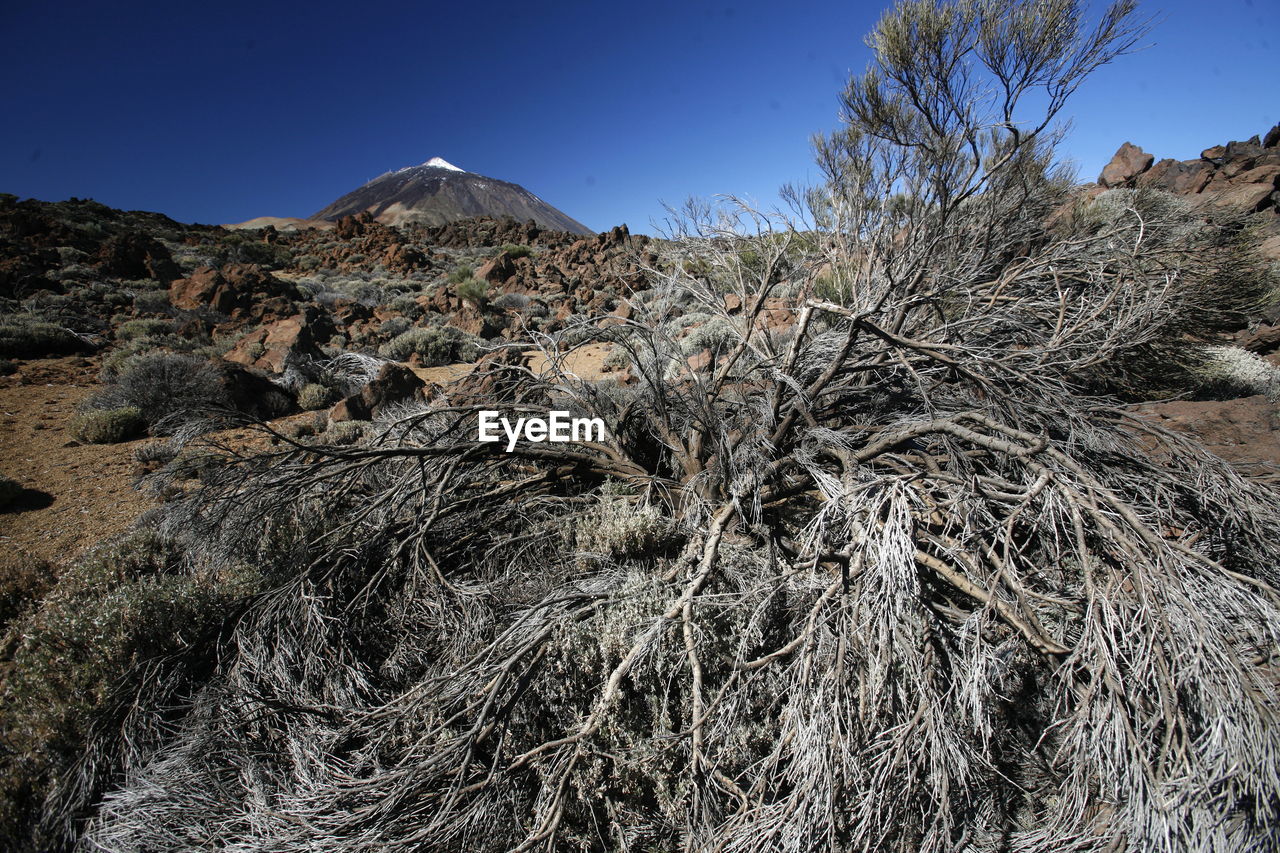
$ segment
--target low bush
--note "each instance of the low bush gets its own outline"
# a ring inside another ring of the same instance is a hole
[[[80,442],[88,444],[106,444],[117,443],[138,437],[146,430],[146,423],[138,407],[126,406],[117,408],[88,411],[78,416],[73,420],[71,428],[72,435]]]
[[[50,322],[22,316],[11,316],[0,319],[0,356],[22,358],[38,358],[50,356],[72,354],[85,351],[88,347],[84,341],[67,329]]]
[[[39,601],[51,586],[54,575],[53,569],[45,562],[21,553],[12,553],[0,558],[0,633],[34,603]]]
[[[297,396],[298,405],[305,410],[318,410],[326,407],[334,401],[335,394],[332,390],[319,383],[309,383],[300,390]]]
[[[473,361],[479,353],[479,339],[451,326],[439,326],[411,329],[393,339],[378,350],[382,356],[398,361],[406,361],[414,354],[418,355],[422,365],[431,366]]]
[[[142,338],[166,334],[174,331],[174,324],[171,320],[155,318],[141,318],[127,321],[118,327],[115,335],[117,341],[126,342]]]
[[[10,599],[19,610],[9,636],[17,638],[10,664],[0,676],[5,749],[0,750],[0,837],[30,839],[30,849],[60,849],[49,835],[59,830],[34,824],[47,795],[70,786],[72,780],[90,787],[89,798],[129,750],[114,741],[99,754],[86,755],[86,745],[95,726],[118,727],[131,708],[114,701],[121,688],[167,703],[209,663],[200,656],[183,654],[212,634],[235,601],[257,590],[258,576],[244,568],[201,578],[185,573],[180,551],[170,542],[153,533],[143,531],[104,547],[68,570],[32,610],[48,581],[34,566],[11,578],[12,593],[0,592],[0,602]]]
[[[502,246],[500,251],[507,254],[510,258],[518,258],[529,257],[532,253],[532,248],[526,245],[518,244],[506,244]]]
[[[489,286],[487,282],[472,278],[470,278],[456,285],[456,292],[459,298],[471,302],[478,308],[483,308],[487,301]]]
[[[207,361],[188,355],[165,352],[155,352],[130,360],[112,384],[91,397],[85,405],[90,409],[117,409],[123,407],[133,407],[139,410],[154,434],[167,434],[180,424],[199,417],[204,413],[227,404],[227,395],[216,370]]]
[[[459,284],[471,278],[474,274],[474,270],[472,266],[464,264],[456,265],[449,274],[448,279],[450,283]]]

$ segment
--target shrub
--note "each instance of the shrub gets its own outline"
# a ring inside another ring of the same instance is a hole
[[[126,342],[141,338],[162,335],[174,331],[174,324],[170,319],[145,318],[130,320],[120,325],[116,330],[116,340]]]
[[[37,358],[56,355],[72,354],[84,351],[87,347],[84,341],[67,329],[52,323],[28,317],[11,316],[0,319],[0,356],[23,358]]]
[[[298,405],[305,410],[317,410],[327,407],[333,400],[335,395],[332,390],[319,383],[311,383],[304,386],[297,395]]]
[[[51,585],[54,573],[52,568],[44,561],[33,559],[22,553],[12,553],[0,558],[0,632],[32,604],[40,600]]]
[[[492,307],[498,310],[524,310],[530,305],[532,300],[526,294],[516,293],[502,293],[492,301]]]
[[[1201,382],[1200,393],[1209,395],[1225,397],[1248,396],[1262,394],[1273,400],[1280,398],[1280,369],[1256,354],[1234,346],[1215,346],[1206,348],[1206,360],[1200,365],[1192,369],[1192,374]]]
[[[488,282],[470,278],[456,285],[456,292],[459,298],[471,302],[478,308],[483,308],[486,302],[489,288]]]
[[[387,303],[387,307],[412,320],[420,318],[423,314],[424,310],[417,300],[415,296],[408,294],[404,294],[394,298]]]
[[[133,306],[135,312],[141,314],[165,313],[171,306],[170,298],[167,291],[150,291],[139,293],[134,297]]]
[[[197,577],[184,573],[180,553],[174,544],[151,532],[137,533],[102,548],[65,572],[36,608],[16,618],[11,635],[20,638],[0,684],[4,702],[5,749],[0,754],[0,834],[13,840],[35,832],[28,849],[62,849],[32,825],[47,793],[72,780],[63,774],[76,773],[75,781],[88,785],[90,798],[127,751],[126,745],[112,741],[99,753],[86,756],[87,743],[96,725],[120,726],[131,707],[114,701],[121,688],[166,704],[194,682],[205,663],[200,657],[182,654],[212,635],[235,601],[257,590],[261,577],[238,566],[213,576]],[[16,579],[22,586],[14,596],[24,608],[43,591],[40,576]]]
[[[424,365],[431,366],[473,361],[479,353],[479,339],[451,326],[425,327],[414,328],[398,336],[379,349],[381,356],[404,362],[416,353]]]
[[[228,404],[227,395],[217,372],[209,363],[188,355],[158,352],[140,356],[130,361],[114,383],[93,396],[85,403],[88,409],[117,409],[123,407],[136,407],[155,434],[166,434],[182,422],[190,420],[211,409]]]
[[[138,407],[127,406],[118,408],[89,411],[78,416],[73,420],[71,428],[72,435],[80,442],[90,444],[104,444],[117,443],[139,437],[144,431],[147,425]]]
[[[532,253],[532,248],[526,245],[518,244],[506,244],[501,247],[500,251],[507,254],[511,258],[518,258],[529,257]]]
[[[459,284],[471,278],[474,274],[474,270],[472,266],[464,264],[456,265],[449,274],[448,279],[450,283]]]

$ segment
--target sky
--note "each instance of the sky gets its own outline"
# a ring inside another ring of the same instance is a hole
[[[864,70],[871,56],[863,40],[889,3],[663,0],[640,4],[598,2],[238,2],[7,3],[0,3],[0,123],[0,191],[47,200],[90,197],[113,207],[157,211],[184,222],[233,223],[259,216],[307,216],[377,175],[439,156],[467,170],[517,183],[597,231],[626,222],[633,232],[660,233],[665,205],[728,193],[775,205],[780,185],[816,181],[809,137],[838,127],[838,96],[850,75]],[[1167,0],[1140,4],[1141,13],[1158,19],[1142,49],[1096,72],[1065,107],[1074,129],[1059,151],[1078,165],[1081,180],[1092,180],[1124,140],[1138,144],[1157,157],[1192,158],[1211,145],[1261,134],[1280,120],[1275,65],[1280,46],[1280,0]]]

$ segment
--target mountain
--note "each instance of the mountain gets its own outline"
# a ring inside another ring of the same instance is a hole
[[[511,217],[521,221],[532,219],[543,228],[580,234],[593,234],[592,230],[553,207],[518,185],[463,170],[438,157],[434,157],[421,165],[407,167],[381,175],[335,201],[310,218],[332,221],[365,211],[373,213],[377,221],[389,225],[416,223],[439,225],[472,216]]]

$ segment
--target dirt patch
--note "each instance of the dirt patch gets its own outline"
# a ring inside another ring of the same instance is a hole
[[[78,404],[97,388],[97,364],[79,357],[26,363],[16,375],[0,379],[0,471],[26,488],[15,504],[0,515],[0,548],[61,564],[68,563],[91,546],[126,530],[142,512],[157,504],[154,500],[136,491],[132,486],[136,464],[133,453],[142,440],[113,445],[78,445],[68,431]]]

